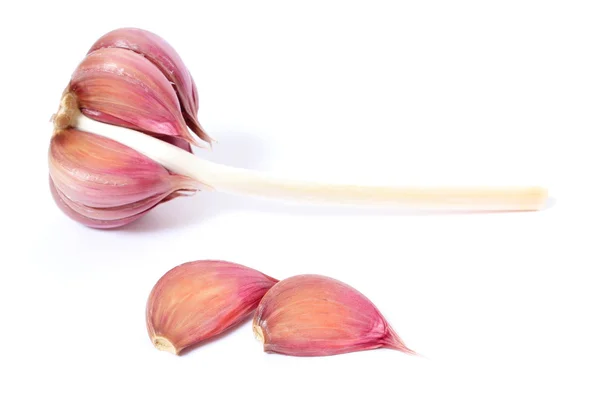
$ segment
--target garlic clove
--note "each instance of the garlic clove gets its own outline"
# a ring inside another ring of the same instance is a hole
[[[68,129],[55,134],[51,141],[49,152],[50,185],[53,197],[58,205],[69,217],[86,225],[97,228],[108,228],[120,226],[135,220],[152,208],[184,192],[193,192],[202,187],[200,183],[186,177],[172,174],[162,166],[134,150],[115,141],[93,134],[72,129]]]
[[[404,344],[372,302],[352,287],[335,279],[319,275],[299,275],[281,281],[268,291],[259,304],[253,320],[253,329],[256,337],[264,343],[264,351],[297,356],[323,356],[381,348],[390,348],[413,354]]]
[[[64,214],[65,213],[69,218],[89,227],[100,229],[107,229],[121,227],[134,221],[143,216],[147,212],[142,212],[132,216],[110,220],[104,220],[92,217],[89,217],[72,208],[74,206],[74,202],[69,200],[61,193],[57,189],[50,177],[50,188],[51,194],[55,202]]]
[[[156,348],[178,354],[184,349],[216,336],[247,318],[255,309],[266,292],[278,281],[252,268],[224,261],[201,260],[185,263],[172,269],[162,276],[153,288],[148,299],[146,311],[146,321],[149,337]]]
[[[170,82],[156,66],[143,56],[132,51],[116,48],[103,48],[88,54],[78,66],[72,75],[67,91],[74,95],[83,114],[96,121],[138,130],[158,137],[163,136],[178,138],[198,146],[199,142],[188,130],[182,114],[178,98]]]
[[[88,54],[103,48],[117,48],[130,50],[142,55],[156,66],[173,85],[179,99],[183,116],[189,128],[201,139],[209,143],[212,140],[204,130],[197,119],[198,107],[198,97],[197,88],[192,76],[179,55],[169,43],[161,37],[149,31],[137,28],[120,28],[107,33],[95,42],[90,49]]]

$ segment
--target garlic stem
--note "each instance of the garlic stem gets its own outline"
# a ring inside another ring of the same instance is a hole
[[[543,207],[547,198],[547,191],[541,187],[425,187],[368,186],[322,183],[289,179],[260,172],[217,164],[197,157],[192,154],[160,140],[139,132],[125,128],[95,121],[78,112],[71,119],[71,125],[77,129],[110,138],[132,148],[154,160],[173,172],[193,178],[218,191],[264,197],[345,204],[366,205],[392,205],[415,209],[502,211],[522,211],[539,210]]]

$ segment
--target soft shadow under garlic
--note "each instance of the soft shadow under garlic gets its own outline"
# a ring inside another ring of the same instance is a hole
[[[211,343],[215,343],[225,338],[226,338],[239,331],[244,331],[246,334],[248,331],[247,327],[251,327],[251,323],[253,318],[253,312],[247,318],[234,325],[230,327],[226,330],[219,334],[209,339],[207,339],[185,349],[180,352],[178,356],[184,356],[193,352],[198,349],[200,349],[206,345]]]

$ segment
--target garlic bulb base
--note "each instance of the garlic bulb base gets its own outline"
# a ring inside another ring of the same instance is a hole
[[[175,347],[167,338],[156,336],[157,337],[153,337],[152,342],[156,349],[163,351],[169,352],[178,356],[179,352]]]
[[[253,332],[256,339],[256,340],[260,342],[264,345],[265,342],[263,332],[261,328],[261,327],[256,324],[253,324]]]
[[[80,113],[78,102],[76,95],[70,92],[65,92],[61,98],[61,99],[58,111],[52,116],[51,120],[54,126],[54,134],[58,134],[62,131],[67,129],[74,125],[75,121]]]

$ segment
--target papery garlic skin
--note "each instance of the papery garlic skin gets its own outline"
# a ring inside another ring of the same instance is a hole
[[[381,348],[390,348],[413,354],[404,344],[372,302],[351,286],[332,278],[320,275],[298,275],[281,281],[268,291],[259,304],[253,320],[253,329],[256,337],[264,343],[264,351],[296,356],[325,356]]]
[[[191,194],[201,187],[201,183],[189,178],[171,173],[157,163],[134,150],[117,142],[97,135],[68,128],[53,136],[49,147],[49,167],[51,192],[60,209],[71,218],[88,226],[96,228],[110,228],[124,225],[135,220],[152,208],[181,194]]]
[[[196,85],[192,76],[179,55],[171,45],[161,37],[144,29],[134,28],[120,28],[107,33],[97,40],[91,47],[88,54],[103,48],[117,48],[129,50],[142,55],[156,66],[172,84],[181,104],[182,112],[188,126],[198,137],[207,142],[211,140],[201,126],[197,118],[198,108],[198,94]]]
[[[146,321],[149,337],[157,349],[179,354],[182,350],[218,335],[250,316],[266,292],[275,284],[277,280],[249,267],[226,261],[201,260],[185,263],[172,269],[162,276],[153,288],[147,301],[146,314]]]

